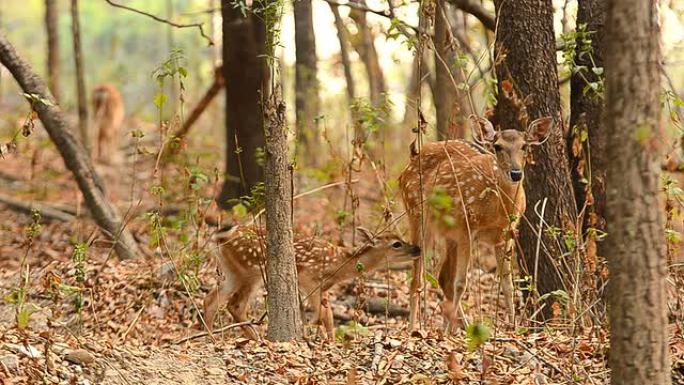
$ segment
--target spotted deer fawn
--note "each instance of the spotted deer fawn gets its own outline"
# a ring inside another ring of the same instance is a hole
[[[93,127],[97,136],[97,142],[94,148],[95,155],[94,159],[99,162],[106,164],[110,163],[118,148],[120,132],[124,117],[124,106],[121,95],[117,88],[111,84],[104,83],[97,86],[93,89],[92,95],[93,117]]]
[[[530,146],[542,144],[547,138],[553,122],[549,117],[537,119],[530,124],[526,132],[509,129],[496,131],[491,122],[483,118],[471,116],[475,143],[459,140],[451,140],[425,144],[418,154],[413,155],[399,178],[400,186],[409,221],[412,243],[425,247],[441,235],[446,244],[446,254],[439,262],[439,284],[447,299],[441,304],[445,317],[450,322],[459,319],[457,312],[467,284],[467,274],[475,239],[479,246],[493,246],[508,316],[512,323],[515,315],[510,257],[506,255],[506,246],[526,206],[525,194],[522,183],[523,171]],[[410,328],[416,328],[419,317],[419,291],[423,274],[421,261],[416,259],[411,287]],[[437,198],[440,204],[430,204]]]
[[[394,263],[412,261],[420,255],[420,249],[403,241],[400,237],[390,232],[374,235],[364,228],[357,228],[364,245],[354,249],[337,246],[324,240],[311,237],[296,237],[294,243],[300,298],[308,300],[314,312],[313,320],[325,327],[328,339],[333,337],[332,309],[325,302],[327,290],[336,284],[359,276],[361,271],[368,272],[384,267],[387,261]],[[261,267],[265,262],[265,231],[254,226],[238,226],[219,237],[220,245],[219,269],[224,279],[204,298],[204,321],[207,327],[211,329],[219,307],[227,301],[228,310],[233,317],[234,321],[239,323],[247,320],[248,306],[256,289],[263,284],[262,271]],[[248,338],[257,339],[254,329],[248,327],[242,328]]]

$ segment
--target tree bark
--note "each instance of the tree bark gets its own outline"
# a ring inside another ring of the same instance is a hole
[[[611,371],[611,383],[623,385],[650,384],[670,384],[665,291],[666,276],[663,214],[659,208],[660,160],[659,144],[663,134],[660,103],[659,46],[660,42],[656,1],[608,0],[607,5],[605,60],[606,64],[606,111],[604,121],[608,144],[606,178],[607,192],[606,207],[608,236],[605,240],[610,274],[608,288],[608,305],[610,329],[610,352],[608,362]]]
[[[58,9],[56,0],[45,0],[45,23],[47,39],[47,61],[46,61],[48,80],[48,86],[57,103],[61,100],[60,87],[60,59],[59,48]]]
[[[605,142],[605,136],[601,131],[601,121],[603,109],[603,96],[590,89],[585,92],[588,82],[597,82],[602,77],[592,72],[593,67],[603,68],[604,60],[603,50],[604,42],[605,0],[578,0],[577,25],[586,24],[586,31],[591,33],[591,53],[587,54],[581,52],[582,41],[578,37],[575,58],[575,66],[584,66],[589,70],[574,74],[571,78],[571,108],[569,136],[566,142],[570,156],[570,166],[577,205],[581,209],[584,205],[587,197],[586,186],[586,181],[590,170],[591,176],[591,187],[593,198],[592,211],[600,218],[599,222],[591,226],[603,229],[605,200],[605,170],[607,146]],[[581,131],[586,131],[588,138],[588,142],[580,143]],[[591,157],[591,171],[586,161],[586,155]],[[576,152],[583,149],[582,153]]]
[[[266,128],[266,159],[265,170],[267,241],[267,259],[266,263],[267,285],[267,302],[269,318],[267,334],[270,340],[279,341],[291,340],[302,336],[302,322],[300,314],[297,274],[293,244],[291,178],[287,149],[287,131],[285,115],[285,105],[280,95],[279,87],[275,86],[264,107],[264,119],[267,123]]]
[[[263,115],[259,106],[261,86],[267,82],[268,76],[263,57],[264,53],[265,31],[262,19],[252,14],[244,18],[241,11],[223,0],[221,6],[223,21],[223,60],[224,78],[229,80],[226,85],[226,103],[225,122],[227,135],[225,180],[217,201],[220,208],[229,209],[234,205],[233,200],[250,194],[253,187],[263,181],[263,170],[256,160],[256,154],[264,145]]]
[[[318,128],[319,102],[319,86],[317,78],[317,61],[315,39],[311,0],[294,0],[295,44],[296,49],[295,98],[296,122],[300,142],[303,146],[302,150],[309,154],[315,154],[317,150],[319,132]],[[308,161],[315,163],[316,156],[308,156]]]
[[[72,35],[73,39],[74,58],[76,78],[76,86],[78,110],[79,122],[79,129],[80,139],[89,156],[90,156],[91,144],[88,128],[88,119],[87,100],[81,44],[79,13],[79,0],[71,0]]]
[[[570,106],[571,104],[570,125],[566,142],[577,208],[580,212],[586,206],[583,227],[605,231],[605,214],[606,194],[605,185],[607,154],[606,136],[601,122],[603,111],[603,94],[587,88],[589,82],[598,82],[603,77],[596,74],[593,68],[604,68],[604,46],[605,0],[579,0],[576,25],[586,24],[586,31],[591,33],[591,53],[583,52],[586,42],[579,36],[576,42],[577,46],[574,59],[576,68],[587,68],[580,73],[573,73],[571,80]],[[584,239],[588,246],[586,250],[597,250],[597,252],[585,253],[582,257],[581,291],[586,302],[595,302],[597,298],[604,298],[603,293],[598,290],[602,285],[601,271],[600,266],[606,253],[605,242],[598,242],[597,232],[585,232]]]
[[[84,199],[96,222],[106,236],[115,241],[115,249],[119,257],[123,259],[134,258],[138,252],[138,248],[131,234],[122,226],[122,222],[114,209],[105,198],[103,185],[101,180],[95,171],[88,155],[69,129],[66,118],[60,108],[54,104],[54,100],[43,81],[37,76],[26,61],[17,54],[15,49],[6,38],[4,34],[0,34],[0,62],[11,72],[24,93],[36,95],[50,103],[39,102],[32,102],[32,107],[37,113],[45,128],[61,155],[68,169],[72,172],[83,195]]]
[[[495,5],[497,12],[498,28],[495,45],[495,59],[498,84],[498,99],[492,120],[499,129],[512,129],[525,130],[529,122],[539,117],[550,116],[556,121],[547,142],[541,146],[534,146],[532,153],[535,163],[526,165],[524,184],[527,197],[527,209],[520,223],[521,266],[534,276],[537,290],[540,295],[564,288],[563,279],[555,263],[564,253],[563,242],[548,228],[557,228],[564,232],[573,230],[571,226],[576,217],[576,209],[562,129],[553,21],[553,8],[551,0],[508,1],[496,0]],[[544,228],[539,235],[540,218],[537,214],[541,209],[543,200],[547,200],[544,211]],[[541,245],[537,255],[538,238],[541,234]]]

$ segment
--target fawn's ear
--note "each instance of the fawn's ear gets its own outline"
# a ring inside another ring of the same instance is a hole
[[[375,238],[373,234],[367,229],[363,227],[357,227],[356,229],[359,234],[361,237],[363,242],[366,243],[371,244],[375,244]]]
[[[551,117],[547,116],[547,117],[538,118],[529,124],[527,131],[527,142],[532,145],[538,145],[542,144],[549,138],[550,134],[552,128],[554,123]]]
[[[471,127],[472,132],[474,140],[479,143],[490,142],[494,142],[496,138],[496,131],[493,126],[491,122],[485,118],[474,115],[470,115]]]

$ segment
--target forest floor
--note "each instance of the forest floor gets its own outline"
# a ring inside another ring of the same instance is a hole
[[[204,294],[215,284],[214,247],[203,248],[200,264],[186,258],[188,232],[210,242],[214,229],[203,223],[194,229],[182,213],[202,211],[187,202],[215,196],[217,189],[210,176],[203,189],[183,189],[197,179],[197,172],[191,167],[169,167],[160,178],[168,178],[169,194],[162,205],[152,191],[154,160],[149,158],[123,167],[101,167],[111,198],[127,216],[128,227],[141,243],[145,256],[133,261],[119,261],[91,221],[77,208],[77,219],[67,221],[40,220],[40,229],[33,225],[31,216],[8,209],[0,210],[0,321],[0,384],[221,384],[232,383],[267,384],[606,384],[610,375],[607,369],[608,336],[601,322],[592,324],[587,314],[594,312],[598,305],[572,323],[561,314],[543,327],[522,316],[515,327],[504,323],[498,305],[498,281],[486,256],[472,268],[464,303],[466,319],[477,326],[446,334],[440,314],[438,290],[428,286],[422,333],[407,333],[408,271],[390,269],[332,288],[332,302],[337,321],[337,340],[326,344],[310,329],[304,341],[285,343],[247,340],[237,328],[202,336],[198,316]],[[78,191],[55,151],[28,143],[15,154],[2,160],[0,194],[28,201],[41,201],[69,212],[80,199]],[[335,221],[344,200],[343,188],[332,188],[321,194],[314,194],[297,202],[296,216],[298,223],[319,224],[317,232],[348,240],[350,231],[341,235]],[[668,330],[675,376],[680,382],[684,371],[684,339],[682,335],[681,287],[670,285],[670,325]],[[384,215],[375,202],[384,200],[375,183],[356,186],[364,223]],[[164,232],[150,224],[154,208],[162,212]],[[386,311],[370,312],[363,304],[372,301],[389,304]],[[250,314],[257,320],[263,310],[263,292]],[[77,244],[88,244],[87,259],[78,259]],[[161,233],[169,245],[166,251],[154,243]],[[201,216],[209,219],[215,214],[210,203]],[[230,315],[220,314],[224,325],[231,324]],[[358,179],[375,181],[375,175],[370,173]],[[265,335],[266,325],[258,325],[261,335]]]

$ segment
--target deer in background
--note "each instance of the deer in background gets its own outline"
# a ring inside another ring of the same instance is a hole
[[[553,123],[549,116],[533,121],[525,132],[510,129],[496,131],[491,122],[483,118],[471,116],[475,143],[459,140],[452,140],[425,144],[417,155],[413,153],[408,165],[398,178],[409,221],[412,243],[425,247],[439,236],[445,241],[447,253],[438,263],[439,273],[438,280],[446,299],[441,305],[445,319],[451,323],[459,318],[460,301],[467,285],[467,274],[473,247],[478,246],[494,247],[499,275],[508,317],[513,322],[515,314],[510,256],[506,252],[506,246],[517,226],[518,221],[525,211],[526,203],[522,180],[529,147],[542,144],[547,138]],[[415,329],[419,318],[419,295],[423,273],[423,264],[417,259],[414,263],[413,279],[411,289],[410,327]],[[428,204],[436,201],[440,204]]]
[[[97,136],[97,142],[94,148],[94,159],[99,162],[106,164],[110,164],[114,155],[118,149],[120,131],[124,118],[124,104],[120,93],[114,85],[106,83],[102,83],[94,88],[92,94],[93,120],[93,126]]]
[[[331,308],[327,302],[326,291],[335,284],[355,278],[363,272],[375,271],[388,263],[401,263],[414,260],[420,255],[420,250],[417,246],[406,243],[398,236],[390,231],[374,235],[364,228],[357,228],[362,239],[363,245],[355,249],[337,246],[327,241],[311,237],[295,237],[294,246],[299,285],[300,298],[308,300],[314,312],[313,320],[325,327],[328,339],[334,337],[334,326]],[[222,281],[205,296],[204,303],[204,322],[211,331],[217,311],[220,306],[227,301],[229,311],[238,324],[247,320],[248,306],[257,288],[263,284],[262,267],[265,261],[265,231],[255,226],[236,226],[218,238],[220,243],[219,269],[223,276]],[[248,338],[257,339],[257,335],[251,327],[246,326],[242,328]]]

